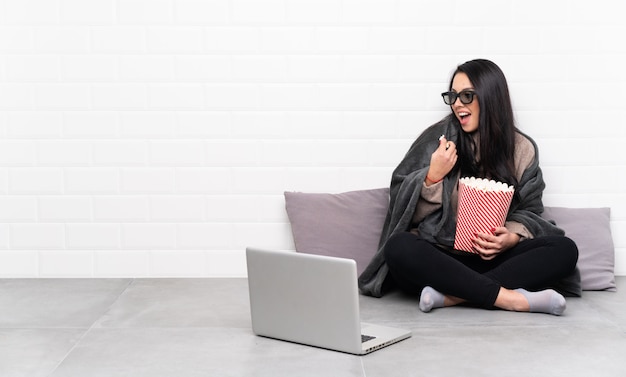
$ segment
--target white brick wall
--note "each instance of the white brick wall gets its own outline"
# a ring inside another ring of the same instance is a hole
[[[478,57],[490,58],[502,67],[509,80],[520,127],[538,141],[547,183],[545,205],[572,207],[611,206],[617,274],[626,275],[626,160],[621,147],[626,141],[623,98],[626,30],[619,0],[492,1],[350,0],[0,0],[0,277],[213,276],[244,276],[244,248],[249,245],[288,249],[294,247],[282,197],[283,190],[334,192],[387,186],[391,172],[417,134],[448,112],[439,96],[456,64]]]

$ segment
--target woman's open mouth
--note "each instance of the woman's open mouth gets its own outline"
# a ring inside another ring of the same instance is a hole
[[[461,124],[461,125],[465,125],[468,122],[471,115],[469,112],[466,112],[465,111],[457,113],[457,116]]]

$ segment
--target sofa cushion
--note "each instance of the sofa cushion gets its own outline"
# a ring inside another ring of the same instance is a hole
[[[389,200],[389,192],[388,188],[375,189],[346,192],[337,194],[319,193],[284,192],[287,213],[291,224],[296,250],[300,252],[348,258],[356,261],[358,274],[362,272],[378,249],[378,244],[386,214]]]
[[[579,208],[557,207],[545,207],[542,217],[553,221],[577,244],[579,251],[578,267],[580,271],[582,290],[606,290],[615,291],[616,287],[614,275],[614,246],[610,226],[610,208]]]

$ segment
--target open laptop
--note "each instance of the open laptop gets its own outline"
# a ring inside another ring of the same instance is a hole
[[[349,353],[361,355],[369,353],[411,336],[410,330],[360,323],[356,262],[354,260],[286,251],[274,251],[248,247],[246,252],[250,301],[253,332],[258,335]]]

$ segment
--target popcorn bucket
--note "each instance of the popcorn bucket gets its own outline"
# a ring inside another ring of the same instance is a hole
[[[475,233],[482,233],[493,234],[492,229],[504,225],[514,192],[514,187],[501,182],[471,177],[460,178],[459,185],[458,209],[454,249],[475,253],[472,240],[475,236]]]

